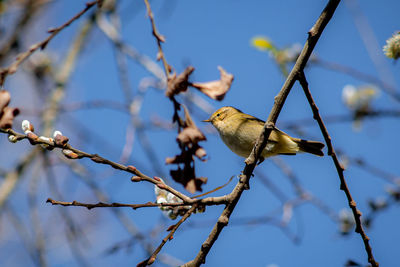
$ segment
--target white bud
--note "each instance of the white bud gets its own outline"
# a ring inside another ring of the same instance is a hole
[[[56,130],[55,132],[54,130],[53,137],[54,138],[58,135],[63,135],[61,131]]]
[[[79,158],[79,155],[74,152],[71,150],[67,149],[63,149],[62,152],[67,158],[71,159],[75,159]]]
[[[16,143],[17,141],[17,137],[13,135],[9,135],[8,138],[9,141],[13,143]]]
[[[30,121],[27,120],[23,120],[21,125],[22,129],[24,132],[26,134],[30,132],[31,132],[31,125]]]
[[[182,199],[181,199],[169,192],[168,191],[167,198],[167,202],[170,203],[181,203],[183,202]]]
[[[167,194],[169,192],[163,189],[161,189],[156,185],[154,185],[154,189],[156,197],[157,196],[162,195],[166,196]],[[159,178],[163,184],[164,183],[165,183],[163,179]]]
[[[342,99],[345,104],[349,107],[353,107],[354,105],[356,92],[356,88],[352,85],[345,85],[342,91]]]
[[[158,197],[157,198],[156,203],[160,204],[163,203],[167,203],[167,200],[164,198],[166,197],[160,196]],[[166,207],[160,206],[159,208],[164,211],[164,210],[168,210],[169,208],[170,207]]]
[[[167,203],[167,200],[163,197],[157,197],[157,201],[156,201],[158,204],[163,203]]]

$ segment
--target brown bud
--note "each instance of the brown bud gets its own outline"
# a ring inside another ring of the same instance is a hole
[[[28,140],[32,143],[30,144],[35,144],[35,143],[39,137],[35,134],[32,132],[28,132],[26,136],[27,136]]]
[[[131,179],[132,182],[138,182],[142,181],[142,178],[138,176],[132,176]]]
[[[134,173],[137,171],[136,167],[135,167],[131,165],[129,165],[128,167],[127,165],[127,170]]]
[[[71,159],[75,159],[79,158],[79,155],[76,153],[68,149],[63,149],[62,152],[67,158]]]
[[[166,231],[168,231],[168,232],[174,229],[175,225],[174,223],[174,225],[170,225],[167,229]]]
[[[103,158],[99,157],[101,156],[96,155],[92,157],[91,160],[97,163],[103,163]]]
[[[159,187],[161,189],[167,189],[167,186],[163,183],[158,183],[156,184],[158,188]]]
[[[69,138],[65,136],[59,134],[55,136],[54,140],[56,145],[59,146],[65,147],[69,140]]]

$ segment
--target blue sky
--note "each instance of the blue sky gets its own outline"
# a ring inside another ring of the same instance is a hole
[[[250,45],[251,38],[261,35],[269,37],[277,46],[282,47],[298,43],[303,46],[308,33],[327,1],[167,1],[151,1],[158,30],[167,38],[163,48],[168,61],[179,73],[189,64],[196,68],[191,78],[196,81],[207,81],[219,78],[218,65],[235,76],[231,89],[222,102],[211,100],[192,89],[191,93],[201,97],[214,109],[229,105],[265,120],[284,81],[284,77],[268,54],[259,51]],[[243,219],[275,214],[279,220],[282,211],[280,202],[269,189],[264,186],[256,173],[251,182],[251,190],[244,193],[231,218],[230,225],[224,229],[207,258],[205,266],[343,266],[348,258],[366,265],[367,258],[360,235],[353,233],[344,237],[339,234],[339,225],[313,205],[305,204],[295,209],[287,228],[298,236],[300,242],[296,244],[278,228],[270,223],[238,225]],[[96,30],[86,45],[68,85],[64,104],[97,100],[124,102],[124,96],[118,79],[112,46],[100,31]],[[397,176],[400,171],[397,157],[399,124],[397,118],[380,118],[365,121],[359,131],[355,131],[349,122],[326,124],[336,150],[350,157],[360,157],[370,164]],[[57,122],[57,128],[70,138],[72,145],[117,161],[122,153],[130,122],[128,114],[108,109],[86,109],[61,114]],[[339,6],[314,50],[319,58],[353,68],[361,72],[380,78],[380,67],[374,65],[356,26],[350,5],[344,1]],[[87,252],[91,265],[106,266],[113,264],[124,266],[135,264],[146,258],[139,244],[128,251],[123,250],[105,257],[103,251],[116,242],[127,239],[129,235],[106,209],[68,208],[68,212],[76,218],[84,218],[80,222],[91,245]],[[344,193],[339,190],[339,180],[331,158],[303,154],[293,157],[279,157],[295,174],[303,188],[337,213],[348,207]],[[197,175],[209,177],[203,190],[208,191],[225,183],[231,176],[240,174],[244,166],[243,160],[229,150],[214,132],[200,121],[209,117],[206,112],[192,109],[194,119],[197,125],[207,133],[207,142],[202,143],[208,154],[207,163],[196,162]],[[399,64],[383,57],[382,48],[387,38],[400,29],[398,18],[399,2],[394,0],[383,3],[378,1],[357,1],[377,41],[378,50],[374,49],[372,40],[368,43],[372,48],[372,53],[384,62],[386,81],[399,91]],[[359,86],[367,83],[344,74],[311,65],[305,71],[313,95],[322,116],[351,114],[341,100],[342,88],[348,84]],[[193,215],[162,251],[183,261],[191,260],[197,253],[221,212],[223,207],[208,207],[206,213]],[[154,200],[153,186],[149,184],[131,184],[129,175],[96,165],[88,160],[82,160],[97,182],[111,197],[112,201],[128,203],[143,203]],[[394,266],[399,260],[396,240],[400,239],[398,206],[394,205],[378,216],[367,232],[376,259],[383,266]],[[154,60],[158,51],[142,1],[120,1],[123,40]],[[146,133],[155,150],[162,171],[156,172],[138,141],[136,133],[132,154],[128,163],[137,166],[150,176],[161,176],[171,181],[167,173],[174,167],[164,165],[164,158],[177,154],[176,131],[154,130]],[[387,196],[386,189],[390,184],[379,177],[350,164],[345,174],[351,192],[360,210],[366,214],[368,210],[368,200]],[[50,5],[27,38],[26,46],[45,38],[47,29],[63,23],[83,7],[84,1],[56,1]],[[173,222],[163,217],[158,209],[126,210],[121,211],[149,236],[158,224],[164,224],[152,241],[156,246],[166,234],[165,229]],[[58,164],[55,168],[59,185],[66,201],[98,202],[91,191],[62,165]],[[300,86],[295,83],[276,125],[307,118],[312,119],[312,113]],[[145,96],[140,115],[145,122],[156,116],[168,122],[172,116],[172,105],[161,90],[150,89]],[[257,168],[290,199],[296,198],[293,186],[271,160],[267,160]],[[58,61],[62,60],[83,18],[55,37],[46,50]],[[29,105],[23,91],[32,92],[28,78],[22,73],[9,77],[6,84],[13,95],[13,106]],[[76,266],[67,245],[53,239],[49,251],[51,266]],[[58,208],[44,204],[45,198],[53,197],[43,180],[44,189],[38,196],[45,224],[52,220],[59,221]],[[138,83],[150,74],[136,63],[129,60],[129,77],[134,94],[138,89]],[[398,110],[400,104],[383,92],[372,104],[373,109]],[[303,138],[324,141],[315,123],[301,128]],[[26,208],[25,190],[30,185],[26,182],[18,188],[12,198],[15,204]],[[0,144],[12,152],[29,148],[28,143],[8,144],[3,136]],[[18,239],[10,238],[8,245],[1,248],[6,252],[22,246]],[[227,187],[212,195],[229,194],[236,182],[235,178]],[[16,121],[28,118],[39,124],[39,118],[23,113]],[[48,234],[55,235],[64,229],[52,226]],[[9,265],[18,258],[11,253],[7,257]],[[32,264],[27,257],[18,259],[23,264]],[[298,137],[298,132],[282,128],[285,132]],[[0,160],[6,162],[7,155],[0,153]],[[178,190],[183,190],[182,186],[171,182]],[[86,128],[92,132],[94,136],[87,136]]]

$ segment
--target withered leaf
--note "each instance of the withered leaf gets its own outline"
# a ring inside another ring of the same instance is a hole
[[[184,144],[189,144],[189,143],[193,144],[196,143],[200,141],[206,140],[205,136],[204,136],[198,128],[191,127],[187,127],[178,134],[177,140]]]
[[[195,177],[194,168],[189,165],[185,164],[185,168],[181,169],[179,166],[177,170],[171,170],[170,173],[171,177],[177,182],[183,185],[187,191],[193,194],[197,191],[202,191],[202,190],[201,186],[207,182],[207,178],[202,177],[198,178]]]
[[[0,128],[7,129],[12,128],[13,121],[15,117],[19,114],[19,109],[17,108],[5,107],[2,111],[0,115]]]
[[[191,148],[187,150],[183,150],[180,154],[173,157],[168,157],[165,159],[165,163],[168,164],[173,164],[188,163],[192,161],[193,161],[193,155],[200,159],[200,160],[205,161],[205,159],[204,159],[207,154],[204,148],[203,148],[197,144]]]
[[[13,121],[14,119],[19,113],[20,112],[18,108],[14,108],[8,107],[9,102],[10,104],[11,97],[8,91],[4,90],[0,90],[0,128],[7,129],[12,128]]]
[[[195,150],[194,155],[198,158],[203,161],[205,161],[205,159],[204,159],[207,154],[205,150],[205,149],[200,146],[197,146]]]
[[[174,157],[167,157],[165,161],[167,165],[168,164],[175,164],[184,163],[186,161],[187,155],[186,155],[183,153],[179,155],[177,155]]]
[[[182,73],[177,76],[176,77],[176,73],[172,74],[168,79],[167,84],[166,97],[171,97],[182,92],[186,91],[189,83],[188,81],[190,74],[194,71],[194,67],[190,66],[189,65]]]
[[[198,145],[199,140],[200,141],[206,140],[206,138],[202,132],[197,128],[188,111],[186,107],[182,104],[184,111],[185,115],[185,119],[182,124],[183,130],[178,134],[177,139],[180,145],[181,150],[180,154],[174,157],[170,157],[166,158],[166,164],[178,164],[178,168],[178,169],[170,171],[170,174],[175,181],[183,185],[187,191],[193,193],[197,191],[202,191],[201,186],[208,180],[205,178],[197,178],[195,174],[194,161],[194,156],[198,157],[201,161],[206,155],[206,151]],[[179,165],[183,165],[183,169]]]
[[[203,177],[199,177],[201,178],[196,178],[189,180],[185,187],[186,190],[193,194],[194,193],[197,191],[203,192],[201,186],[207,182],[207,178]]]
[[[183,104],[185,115],[185,123],[187,127],[184,128],[178,135],[177,140],[183,144],[187,145],[187,144],[191,143],[192,144],[197,144],[197,142],[206,140],[206,138],[202,132],[198,129],[191,117],[186,107]]]
[[[220,76],[220,80],[207,82],[203,83],[193,83],[190,85],[198,89],[203,93],[213,99],[220,101],[225,97],[225,95],[230,88],[234,77],[232,74],[226,72],[223,68],[219,66],[218,68],[220,72],[221,78]]]
[[[0,115],[2,111],[9,103],[11,98],[11,97],[8,91],[4,90],[0,90]]]

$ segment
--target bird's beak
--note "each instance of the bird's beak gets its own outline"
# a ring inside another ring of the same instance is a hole
[[[209,119],[205,120],[201,121],[203,122],[211,122],[211,120]]]

